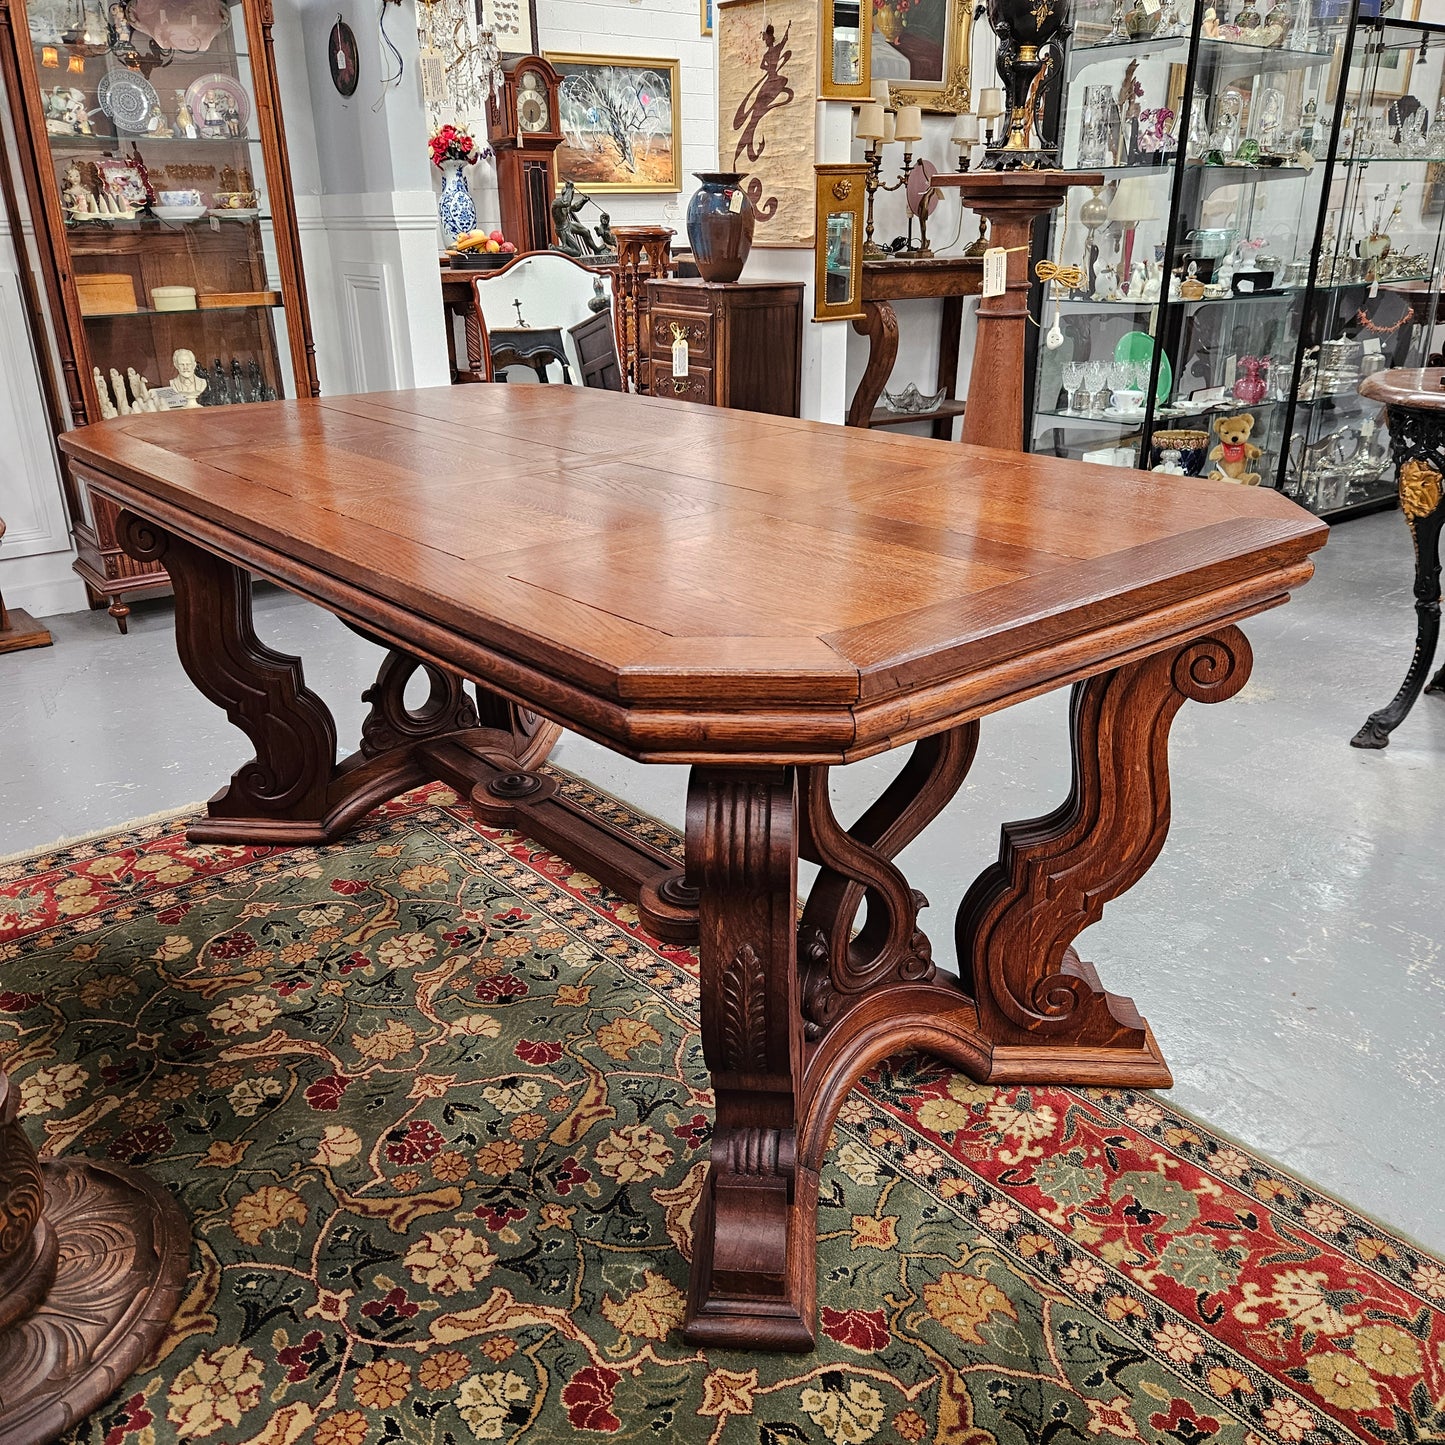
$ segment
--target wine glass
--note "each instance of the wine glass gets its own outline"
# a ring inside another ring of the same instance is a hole
[[[1075,409],[1075,398],[1083,377],[1084,368],[1082,364],[1077,362],[1069,362],[1062,367],[1062,379],[1066,394],[1066,400],[1065,411],[1071,411]]]
[[[1101,413],[1109,401],[1109,390],[1107,385],[1108,367],[1104,361],[1089,361],[1085,367],[1084,384],[1089,396],[1086,410],[1091,413]]]

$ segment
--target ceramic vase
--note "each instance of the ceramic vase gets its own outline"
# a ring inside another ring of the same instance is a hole
[[[440,166],[445,178],[439,201],[439,214],[444,229],[453,243],[462,235],[477,227],[477,211],[466,181],[466,162],[458,160],[444,160]]]
[[[689,201],[686,219],[687,233],[700,275],[709,282],[732,282],[738,279],[751,248],[756,212],[741,185],[742,174],[733,172],[695,173],[702,186]]]
[[[1037,136],[1030,137],[1033,118],[1030,112],[1030,101],[1038,98],[1032,92],[1033,83],[1044,64],[1044,51],[1058,35],[1069,13],[1068,0],[986,0],[987,19],[999,42],[995,66],[1005,85],[1008,99],[1008,137],[1003,149],[1028,152],[1040,149]]]

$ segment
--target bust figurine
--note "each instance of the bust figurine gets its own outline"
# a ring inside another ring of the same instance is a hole
[[[175,351],[172,360],[178,374],[170,379],[169,385],[184,398],[186,408],[199,408],[201,395],[207,390],[208,381],[197,373],[197,363],[194,353],[188,349],[182,348]]]

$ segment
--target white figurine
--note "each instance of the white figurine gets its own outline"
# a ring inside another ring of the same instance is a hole
[[[106,382],[99,367],[95,366],[93,370],[93,380],[97,393],[102,419],[113,419],[119,414],[110,396]]]
[[[116,406],[121,415],[127,415],[131,414],[132,409],[129,403],[123,379],[118,369],[111,367],[109,375]]]
[[[173,363],[177,370],[177,375],[170,379],[169,386],[185,399],[185,408],[198,408],[201,404],[199,398],[207,389],[208,383],[205,377],[198,375],[196,357],[190,349],[180,348],[173,353]]]
[[[1119,293],[1117,273],[1113,264],[1106,264],[1097,268],[1094,300],[1107,301],[1118,299]]]
[[[1145,266],[1142,260],[1135,260],[1132,264],[1129,277],[1128,294],[1131,300],[1141,298],[1145,287],[1146,271]]]
[[[152,397],[146,379],[132,367],[127,369],[127,378],[132,398],[132,412],[155,412],[160,410],[159,403]]]
[[[1160,300],[1162,285],[1162,265],[1156,261],[1146,262],[1146,276],[1140,299],[1151,302]]]

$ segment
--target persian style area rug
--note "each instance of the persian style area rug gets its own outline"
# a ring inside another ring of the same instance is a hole
[[[844,1105],[821,1194],[819,1350],[806,1357],[694,1351],[679,1335],[691,1224],[707,1157],[710,1103],[696,1030],[696,959],[642,935],[632,908],[521,836],[478,826],[453,793],[436,785],[386,807],[339,845],[285,850],[186,845],[181,818],[0,867],[0,1060],[16,1081],[29,1134],[53,1156],[88,1155],[138,1166],[173,1190],[193,1227],[192,1275],[162,1353],[68,1439],[98,1445],[207,1440],[240,1445],[681,1440],[746,1445],[1142,1441],[1160,1444],[1445,1440],[1445,1266],[1145,1093],[984,1087],[924,1059],[898,1059],[873,1071]],[[661,827],[559,774],[571,795],[675,850]]]

